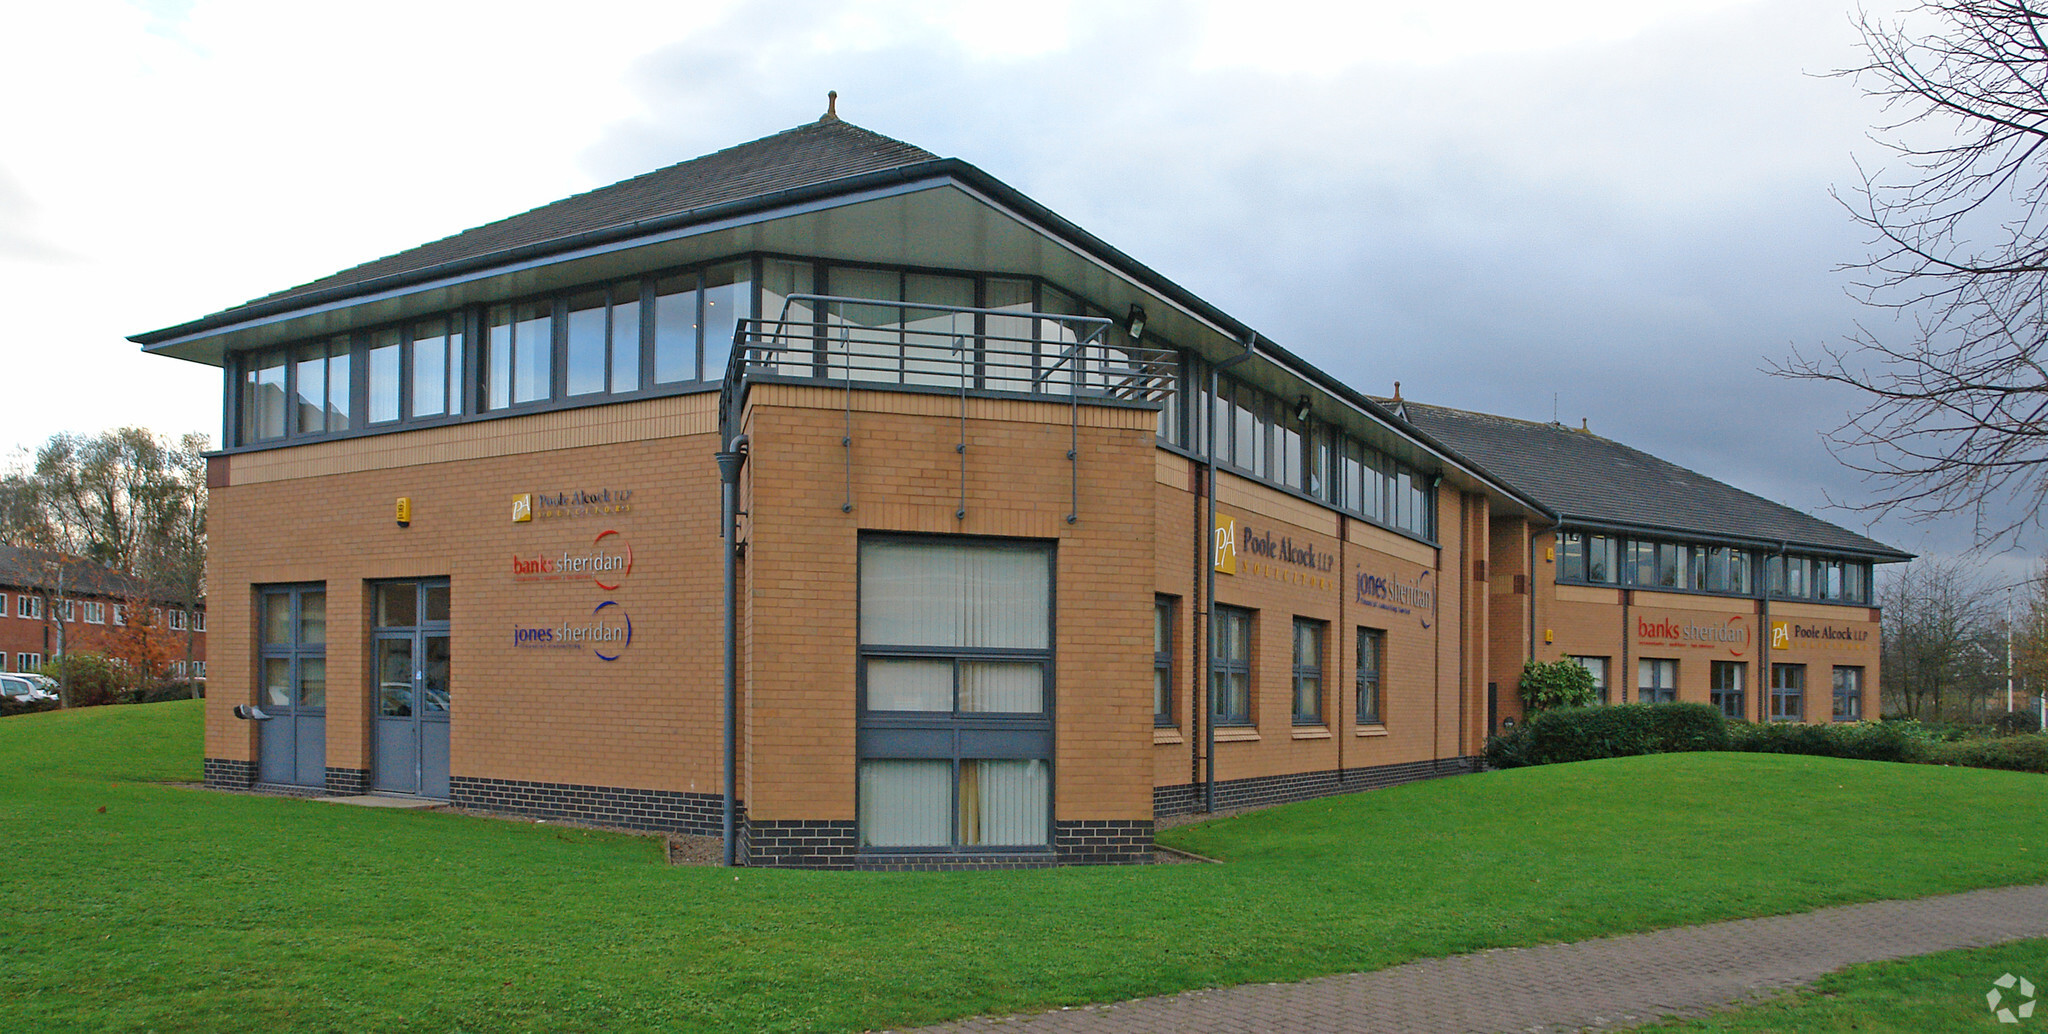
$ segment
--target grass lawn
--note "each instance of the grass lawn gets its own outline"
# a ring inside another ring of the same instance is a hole
[[[1924,1034],[1935,1031],[2031,1030],[2048,1018],[2048,1001],[2039,1003],[2032,1018],[2020,1019],[2018,1026],[2000,1023],[1987,1006],[1986,994],[2003,974],[2014,974],[2036,983],[2036,997],[2048,999],[2048,940],[2037,939],[1980,949],[1951,951],[1910,959],[1853,966],[1783,998],[1698,1020],[1678,1021],[1643,1029],[1666,1034],[1760,1034],[1795,1031],[1804,1034]],[[2022,1001],[2015,988],[2003,991],[2001,1005],[2011,1009]]]
[[[657,840],[540,825],[196,791],[152,783],[199,778],[198,705],[183,702],[8,717],[0,734],[0,1029],[47,1031],[422,1031],[855,1030],[1253,981],[1288,980],[1494,946],[1521,945],[1876,899],[2048,880],[2038,821],[2048,810],[2048,780],[2038,775],[1771,755],[1683,754],[1512,770],[1313,802],[1171,831],[1163,840],[1232,864],[939,874],[864,874],[667,867]]]

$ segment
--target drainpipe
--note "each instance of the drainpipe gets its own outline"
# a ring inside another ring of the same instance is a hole
[[[1213,813],[1215,806],[1215,736],[1213,708],[1213,615],[1216,593],[1214,532],[1216,524],[1216,403],[1219,387],[1219,372],[1254,357],[1258,334],[1254,332],[1244,341],[1244,349],[1240,354],[1211,365],[1206,406],[1210,412],[1206,430],[1205,456],[1208,497],[1206,587],[1203,619],[1204,645],[1212,663],[1204,670],[1202,713],[1205,758],[1204,791],[1204,811]]]
[[[732,439],[727,449],[715,455],[721,478],[721,539],[725,540],[724,559],[724,782],[722,825],[724,866],[734,866],[737,860],[736,821],[737,733],[737,648],[736,559],[738,548],[736,525],[739,482],[749,450],[749,439],[745,434]]]

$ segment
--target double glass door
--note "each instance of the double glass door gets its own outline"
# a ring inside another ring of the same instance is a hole
[[[449,789],[450,648],[449,629],[450,586],[446,580],[380,583],[373,590],[373,673],[376,680],[376,708],[372,787],[379,791],[446,799]]]

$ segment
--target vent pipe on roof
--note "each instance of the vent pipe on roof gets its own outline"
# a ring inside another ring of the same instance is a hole
[[[828,91],[828,106],[826,111],[819,120],[820,122],[839,121],[836,111],[836,105],[837,91]]]

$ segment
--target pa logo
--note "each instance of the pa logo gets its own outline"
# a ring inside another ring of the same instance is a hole
[[[2015,1024],[2033,1015],[2036,1005],[2034,984],[2026,978],[2007,973],[1994,981],[1994,986],[1986,995],[1987,1005],[2000,1023]],[[2014,1000],[2017,1007],[2005,1007],[2006,993],[2016,989]]]

